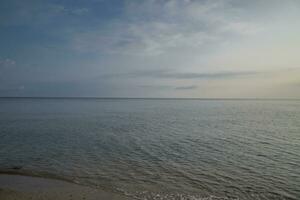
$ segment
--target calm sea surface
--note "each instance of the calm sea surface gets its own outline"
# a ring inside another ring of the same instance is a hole
[[[137,199],[278,199],[300,199],[300,101],[278,101],[230,100],[158,100],[136,99],[0,99],[0,171],[6,171],[12,169],[25,174],[60,178],[92,187],[98,187],[112,192],[123,193]]]

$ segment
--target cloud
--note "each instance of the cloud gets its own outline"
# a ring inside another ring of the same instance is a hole
[[[108,0],[71,1],[47,1],[29,0],[25,1],[9,0],[0,2],[0,13],[1,51],[8,55],[13,55],[18,62],[8,58],[0,58],[0,79],[2,87],[12,85],[14,89],[24,84],[24,93],[38,95],[64,95],[143,96],[223,96],[247,96],[267,93],[271,87],[275,94],[283,83],[292,89],[286,90],[292,95],[298,94],[297,86],[290,87],[289,83],[296,83],[299,79],[296,73],[288,72],[272,73],[275,69],[295,67],[300,63],[298,54],[299,50],[299,2],[292,0],[288,0],[283,3],[279,0],[256,0],[250,1],[228,0],[154,0],[134,1],[128,0],[120,2]],[[21,66],[16,70],[11,66],[15,65]],[[42,84],[38,81],[49,81]]]
[[[253,35],[262,30],[262,26],[258,23],[255,23],[243,17],[241,14],[243,8],[234,7],[226,1],[184,1],[180,0],[166,1],[160,1],[152,0],[150,1],[128,1],[124,9],[123,20],[118,20],[108,21],[106,26],[94,27],[78,32],[73,32],[68,37],[71,48],[83,52],[92,52],[141,56],[156,56],[184,50],[188,50],[193,51],[219,45],[232,37]]]
[[[10,84],[8,85],[1,85],[0,87],[0,91],[5,94],[19,94],[19,93],[24,91],[25,90],[25,86],[24,85]]]
[[[4,67],[5,68],[13,66],[16,64],[16,61],[8,58],[0,58],[0,67]]]
[[[4,1],[0,3],[0,25],[17,26],[21,25],[25,25],[30,27],[38,25],[38,26],[42,25],[49,24],[59,18],[59,20],[55,23],[67,21],[69,19],[65,17],[80,16],[88,13],[89,9],[85,7],[77,7],[67,4],[56,4],[49,1],[42,1],[44,2],[33,0],[22,1],[14,0]]]
[[[217,79],[232,78],[236,77],[252,75],[257,74],[257,72],[224,72],[206,73],[186,73],[174,72],[171,72],[167,73],[163,73],[157,74],[157,77],[163,78],[178,79]]]
[[[74,9],[70,11],[72,14],[81,15],[85,14],[89,12],[89,9],[87,8],[76,8],[78,9]]]
[[[181,86],[176,87],[169,85],[144,85],[140,86],[141,88],[149,90],[175,90],[173,89],[178,90],[193,90],[198,88],[199,87],[195,85]]]
[[[73,15],[81,15],[85,14],[89,12],[89,9],[87,8],[70,8],[62,5],[56,4],[58,5],[48,5],[49,12],[50,11],[54,12],[54,14],[62,13],[70,15],[70,14]]]
[[[185,80],[192,79],[222,79],[240,77],[260,74],[262,72],[250,71],[240,71],[232,72],[230,71],[206,73],[186,72],[177,72],[173,70],[168,70],[164,69],[166,70],[147,70],[131,72],[132,73],[107,74],[101,75],[100,78],[145,78],[166,79],[187,79]]]
[[[174,89],[179,90],[193,90],[199,88],[195,85],[192,85],[188,86],[183,86],[177,87]]]
[[[155,90],[169,90],[173,88],[172,86],[168,85],[141,85],[140,87],[144,89]]]

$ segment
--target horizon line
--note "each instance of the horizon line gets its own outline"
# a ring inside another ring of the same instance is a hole
[[[139,100],[137,99],[144,100],[172,100],[267,100],[281,100],[296,101],[300,101],[300,98],[258,98],[254,97],[248,98],[237,98],[231,97],[233,98],[226,97],[228,98],[216,97],[212,98],[206,97],[107,97],[87,96],[83,97],[69,96],[0,96],[0,99],[121,99],[129,99],[133,99]]]

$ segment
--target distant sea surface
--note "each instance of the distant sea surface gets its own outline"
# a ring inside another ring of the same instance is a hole
[[[24,174],[62,179],[80,184],[126,195],[133,198],[149,200],[160,199],[235,199],[247,200],[252,199],[300,199],[300,101],[268,100],[212,100],[106,99],[65,99],[3,98],[0,101],[0,171],[14,171]]]

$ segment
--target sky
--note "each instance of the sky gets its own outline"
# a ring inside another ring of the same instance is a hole
[[[300,0],[253,0],[249,1],[231,0],[59,0],[0,0],[0,96],[61,97],[140,97],[181,98],[300,98]]]

